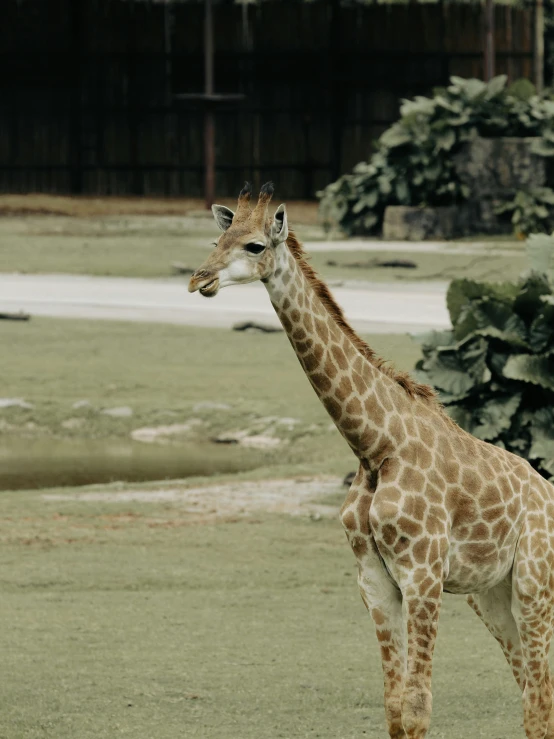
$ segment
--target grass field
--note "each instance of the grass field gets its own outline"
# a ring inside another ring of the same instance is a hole
[[[210,244],[219,233],[213,221],[204,217],[141,215],[132,214],[96,215],[92,217],[46,216],[0,217],[0,272],[65,273],[141,277],[166,277],[172,273],[172,263],[180,263],[195,269],[203,262],[209,252]],[[482,255],[427,253],[422,254],[375,252],[367,254],[346,251],[314,252],[311,256],[314,267],[328,279],[385,281],[400,280],[447,280],[458,277],[498,280],[514,279],[526,268],[522,243],[514,242],[512,256],[498,256],[487,247]],[[388,259],[392,256],[402,259],[412,259],[418,264],[416,269],[371,267],[371,260]],[[304,218],[298,224],[298,233],[301,239],[323,239],[324,235],[318,227]],[[360,261],[369,263],[367,267],[350,268],[341,265]],[[328,266],[329,261],[337,262],[337,266]]]
[[[2,685],[1,739],[112,739],[120,736],[135,739],[285,739],[315,737],[322,739],[381,738],[385,736],[380,664],[374,631],[357,592],[355,563],[337,519],[258,515],[191,526],[185,509],[177,503],[87,502],[73,500],[73,491],[65,489],[55,501],[45,500],[39,492],[3,493],[0,497],[0,565]],[[519,695],[499,648],[460,597],[445,596],[435,660],[433,721],[428,737],[508,739],[523,738]]]

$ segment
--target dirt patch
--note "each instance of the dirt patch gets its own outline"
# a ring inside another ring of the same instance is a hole
[[[90,491],[67,494],[44,494],[40,497],[46,501],[70,501],[112,503],[170,503],[183,506],[185,514],[203,521],[232,516],[249,516],[254,513],[267,512],[294,515],[306,515],[315,518],[337,516],[339,504],[321,503],[326,498],[339,499],[343,490],[340,480],[334,477],[300,478],[226,483],[192,488],[173,488],[114,491]]]
[[[210,219],[212,214],[205,210],[204,201],[199,198],[160,198],[132,197],[68,197],[35,193],[29,194],[0,195],[0,216],[49,215],[84,217],[115,215],[188,215],[200,218],[207,212]],[[317,201],[290,201],[287,205],[289,216],[295,223],[316,224],[318,205]],[[218,198],[218,202],[232,208],[236,207],[236,198]]]

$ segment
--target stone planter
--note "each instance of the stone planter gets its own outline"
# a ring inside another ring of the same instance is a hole
[[[427,207],[389,206],[385,209],[383,228],[383,238],[387,240],[403,240],[418,241],[431,239],[436,240],[452,239],[463,235],[470,230],[468,226],[471,220],[467,206]]]
[[[537,139],[533,137],[513,137],[487,138],[477,137],[464,145],[454,159],[455,168],[460,180],[470,188],[472,199],[512,197],[516,190],[544,186],[546,175],[544,158],[532,153],[531,146]]]
[[[546,178],[546,166],[544,158],[532,153],[531,146],[537,140],[532,137],[511,137],[489,138],[477,137],[464,145],[454,159],[457,174],[461,181],[468,186],[470,193],[470,203],[473,207],[472,222],[472,231],[483,233],[503,233],[511,231],[511,225],[501,221],[494,211],[496,206],[507,200],[513,199],[517,190],[524,190],[544,186]]]

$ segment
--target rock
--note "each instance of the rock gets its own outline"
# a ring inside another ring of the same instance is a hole
[[[19,408],[30,409],[34,406],[30,404],[24,400],[20,398],[0,398],[0,408],[19,407]]]
[[[84,408],[91,407],[91,403],[87,400],[80,400],[72,404],[72,409],[79,409]]]
[[[68,429],[75,429],[81,427],[85,422],[83,418],[71,418],[64,420],[61,424],[63,428]]]
[[[240,444],[241,446],[262,449],[274,448],[282,443],[281,439],[274,437],[260,434],[250,435],[245,431],[239,431],[220,435],[211,440],[215,443],[222,444]]]
[[[262,449],[273,448],[281,444],[282,440],[278,438],[264,435],[253,435],[244,437],[240,442],[243,446]]]
[[[292,417],[286,417],[271,416],[267,417],[260,417],[251,423],[250,430],[255,430],[258,432],[262,431],[269,435],[269,431],[274,431],[279,426],[283,426],[289,431],[294,429],[300,422],[300,420]]]
[[[131,417],[133,414],[133,409],[127,406],[123,406],[121,407],[116,407],[102,410],[101,413],[112,417],[121,417],[119,418],[127,417]]]
[[[401,206],[388,206],[385,211],[383,227],[383,239],[388,240],[404,240],[413,241],[450,239],[464,235],[469,229],[470,218],[468,208],[463,206],[422,207]]]
[[[166,442],[172,437],[190,433],[191,430],[202,423],[199,419],[191,419],[188,423],[164,425],[153,427],[144,427],[136,429],[131,432],[131,439],[145,443]]]

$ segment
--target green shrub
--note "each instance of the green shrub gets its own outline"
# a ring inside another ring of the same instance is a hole
[[[511,216],[511,222],[514,228],[514,233],[518,236],[526,236],[539,233],[550,232],[554,227],[554,191],[547,187],[539,187],[526,190],[517,191],[513,200],[504,203],[495,209],[497,215]]]
[[[491,137],[506,136],[533,136],[542,137],[535,147],[536,153],[547,156],[554,155],[554,101],[549,99],[547,94],[538,95],[529,81],[517,81],[508,88],[506,76],[499,76],[486,83],[476,79],[451,78],[451,84],[446,88],[436,90],[433,98],[420,97],[402,102],[400,111],[401,117],[379,139],[376,151],[369,161],[358,164],[351,173],[342,176],[319,193],[321,214],[324,224],[338,224],[346,233],[370,233],[380,230],[385,208],[389,205],[435,206],[456,204],[466,200],[470,192],[458,179],[453,165],[453,155],[465,141],[476,135]]]
[[[452,330],[428,333],[420,337],[423,355],[416,368],[423,379],[436,387],[449,415],[465,429],[479,438],[503,447],[527,459],[545,477],[554,479],[554,285],[545,272],[554,270],[554,237],[539,235],[529,238],[528,248],[531,264],[544,271],[532,271],[518,282],[493,284],[464,280],[453,280],[447,294],[447,304],[453,326]]]

